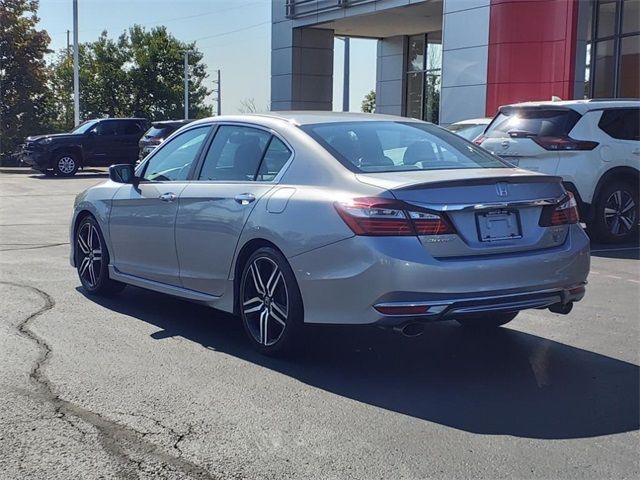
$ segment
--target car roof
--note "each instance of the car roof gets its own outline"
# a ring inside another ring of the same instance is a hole
[[[580,99],[578,100],[563,100],[533,101],[510,104],[501,106],[500,109],[508,107],[561,107],[570,108],[581,113],[585,113],[592,110],[600,110],[604,108],[621,108],[640,107],[640,99]]]
[[[178,126],[185,125],[194,121],[193,119],[176,119],[178,120],[173,120],[155,121],[151,122],[153,126]]]
[[[297,126],[324,123],[381,121],[408,122],[416,122],[425,123],[420,120],[404,117],[390,115],[347,112],[313,111],[273,111],[275,112],[257,113],[238,115],[227,115],[211,117],[197,121],[193,123],[204,123],[212,121],[260,122],[261,119],[278,119]]]

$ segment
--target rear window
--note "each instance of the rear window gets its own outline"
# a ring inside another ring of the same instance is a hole
[[[167,137],[171,133],[172,133],[174,129],[172,127],[164,126],[157,127],[153,126],[143,135],[147,138],[163,138]]]
[[[486,127],[486,125],[466,124],[454,124],[447,127],[448,130],[455,133],[460,136],[468,140],[472,140],[482,133]]]
[[[307,125],[300,127],[331,153],[335,158],[352,171],[361,173],[424,170],[490,168],[506,168],[511,167],[494,156],[452,133],[433,125],[414,122],[399,122],[369,121],[367,122],[344,122]]]
[[[506,107],[502,109],[484,133],[485,138],[503,138],[515,133],[525,136],[550,137],[566,137],[580,119],[581,115],[573,110],[567,109],[515,108]]]
[[[599,128],[613,138],[625,140],[640,140],[640,109],[636,108],[619,108],[604,111],[598,124]]]

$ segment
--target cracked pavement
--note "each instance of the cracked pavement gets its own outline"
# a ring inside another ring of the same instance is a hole
[[[640,472],[638,461],[640,265],[636,244],[620,250],[597,246],[587,296],[567,317],[540,311],[523,312],[510,326],[493,333],[470,333],[447,323],[429,326],[422,337],[410,339],[375,330],[333,327],[308,329],[305,353],[293,361],[263,358],[249,349],[239,322],[224,313],[129,286],[120,296],[108,299],[85,298],[68,260],[68,223],[75,194],[105,178],[101,174],[81,174],[71,179],[46,178],[39,175],[0,175],[0,477],[10,479],[200,479],[365,478],[637,478]]]

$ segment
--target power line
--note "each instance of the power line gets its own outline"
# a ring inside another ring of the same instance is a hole
[[[191,41],[196,42],[202,40],[219,37],[247,30],[271,23],[271,21],[267,21],[251,25],[241,28],[229,31],[216,34],[198,38]]]

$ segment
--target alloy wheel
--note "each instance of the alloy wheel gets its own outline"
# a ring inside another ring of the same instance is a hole
[[[83,224],[80,228],[77,235],[77,250],[79,254],[78,271],[79,275],[89,288],[97,288],[102,265],[102,247],[99,233],[94,225],[88,222]]]
[[[70,174],[74,172],[76,166],[75,161],[72,157],[68,156],[64,156],[59,158],[57,163],[58,169],[61,173],[66,174]]]
[[[255,341],[264,346],[274,345],[282,336],[286,329],[289,312],[289,296],[285,279],[281,270],[275,261],[267,257],[257,257],[251,263],[245,276],[242,287],[242,312],[248,329]]]
[[[636,222],[636,204],[632,195],[627,190],[615,190],[608,198],[604,207],[604,218],[607,228],[612,235],[621,236],[626,234],[633,229]]]

